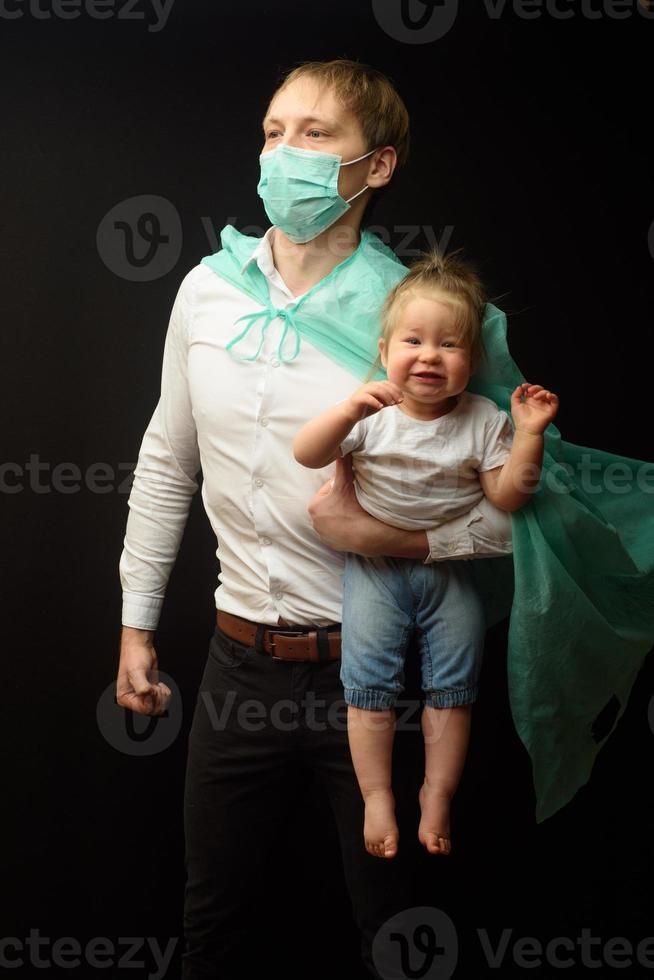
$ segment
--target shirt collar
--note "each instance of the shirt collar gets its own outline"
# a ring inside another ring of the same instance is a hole
[[[243,264],[240,272],[244,272],[251,262],[256,261],[264,275],[270,276],[274,269],[274,264],[272,250],[272,240],[275,230],[273,225],[267,230],[250,256]]]
[[[241,266],[241,273],[243,273],[253,261],[256,261],[263,275],[272,283],[277,287],[290,299],[296,299],[299,297],[294,297],[284,282],[274,264],[274,260],[272,250],[272,242],[276,226],[272,225],[265,233],[255,248],[251,255]]]

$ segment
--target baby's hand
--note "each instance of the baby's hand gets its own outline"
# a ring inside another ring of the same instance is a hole
[[[386,380],[366,383],[356,390],[343,404],[347,417],[353,422],[359,421],[390,405],[396,404],[403,399],[402,390],[395,384]]]
[[[559,399],[555,394],[539,385],[521,383],[513,392],[511,398],[511,412],[515,425],[516,430],[531,432],[535,434],[542,434],[549,423],[553,420],[557,413],[559,404]],[[525,402],[521,401],[521,395],[525,395]]]

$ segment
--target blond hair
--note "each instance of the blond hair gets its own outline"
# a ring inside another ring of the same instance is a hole
[[[456,316],[455,325],[459,338],[469,349],[471,374],[477,369],[485,352],[483,342],[482,329],[487,299],[485,288],[473,267],[460,256],[461,249],[446,256],[435,250],[422,254],[412,265],[406,276],[396,284],[387,295],[381,310],[381,322],[380,337],[384,339],[386,350],[397,323],[399,314],[406,301],[419,295],[431,294],[442,301],[451,304]],[[370,381],[383,365],[379,354],[366,379]]]
[[[407,162],[409,147],[409,114],[392,81],[386,75],[366,64],[347,59],[336,59],[324,62],[314,61],[304,62],[288,72],[273,95],[271,102],[279,92],[298,79],[308,77],[328,87],[344,107],[353,113],[360,125],[368,150],[390,145],[396,149],[398,169]]]

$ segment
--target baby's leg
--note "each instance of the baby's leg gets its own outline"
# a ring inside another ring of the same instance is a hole
[[[343,581],[342,642],[341,678],[348,707],[348,736],[353,763],[365,803],[364,837],[366,849],[375,856],[391,858],[397,853],[399,833],[394,813],[394,800],[391,783],[391,764],[395,721],[394,704],[404,685],[404,654],[412,626],[412,596],[405,568],[413,562],[403,559],[369,558],[347,553]]]
[[[416,623],[421,654],[423,689],[426,695],[426,704],[422,717],[422,729],[425,742],[425,778],[420,793],[422,814],[418,837],[430,853],[447,855],[450,851],[449,828],[450,803],[456,791],[464,765],[468,746],[472,704],[476,700],[483,657],[485,626],[483,604],[474,583],[472,562],[444,561],[430,565],[418,564],[413,578],[422,589],[416,613]]]
[[[392,753],[395,728],[395,709],[375,711],[348,705],[348,737],[353,763],[365,805],[364,836],[366,849],[374,856],[392,858],[396,854],[399,834],[394,811],[394,799],[391,782]]]
[[[422,815],[418,833],[419,839],[431,854],[449,854],[451,849],[449,816],[451,801],[457,789],[465,762],[469,740],[472,704],[447,708],[436,708],[426,705],[423,711],[421,722],[425,745],[425,778],[419,794]]]
[[[477,505],[467,512],[438,526],[427,530],[430,553],[425,563],[457,559],[495,557],[512,553],[512,526],[510,513],[500,510],[484,495]]]

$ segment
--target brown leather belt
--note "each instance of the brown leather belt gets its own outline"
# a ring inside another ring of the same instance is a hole
[[[265,653],[275,660],[298,661],[328,661],[340,659],[341,653],[341,637],[340,624],[337,628],[329,627],[299,626],[294,630],[283,626],[275,627],[257,623],[217,610],[217,625],[229,638]]]

